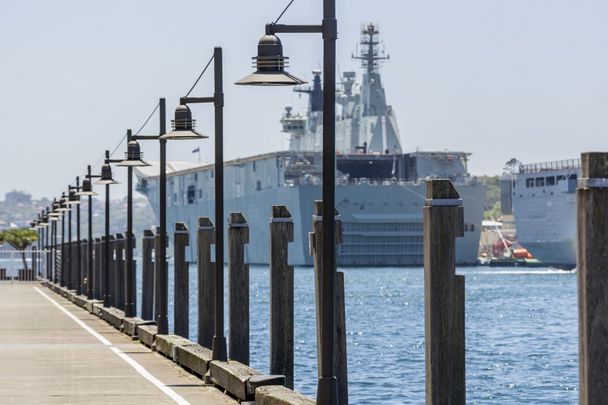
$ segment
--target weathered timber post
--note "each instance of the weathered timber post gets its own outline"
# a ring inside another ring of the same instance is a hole
[[[343,273],[334,271],[335,288],[334,325],[334,329],[330,332],[334,333],[336,347],[334,351],[334,375],[336,376],[338,388],[338,403],[341,405],[348,405],[348,385],[346,363],[347,365],[346,336],[344,298],[344,290]],[[323,240],[322,219],[323,206],[322,201],[314,201],[314,208],[312,232],[309,235],[309,252],[313,257],[315,277],[315,289],[317,324],[317,351],[318,359],[322,359],[324,354],[322,353],[320,342],[323,340],[321,324],[321,315],[320,311],[324,304],[322,295],[323,253]],[[339,212],[335,210],[335,240],[336,244],[342,243],[342,224],[339,218]]]
[[[285,386],[293,390],[294,384],[294,274],[293,266],[288,266],[288,244],[294,240],[294,228],[291,214],[285,206],[273,206],[270,222],[270,270],[269,274],[270,278],[270,374],[279,375],[285,375]]]
[[[189,234],[187,226],[182,222],[175,223],[174,244],[174,334],[185,338],[189,338],[189,264],[186,260],[185,255],[186,247],[189,246]]]
[[[115,246],[116,240],[114,235],[109,235],[108,242],[106,245],[109,251],[106,257],[109,257],[109,262],[108,269],[109,273],[108,278],[108,292],[107,294],[110,298],[110,306],[116,306],[115,302],[116,296],[115,274],[116,270],[115,250]]]
[[[102,292],[101,285],[102,285],[101,278],[101,268],[102,253],[101,249],[102,243],[100,238],[95,238],[94,243],[94,274],[93,281],[94,297],[96,300],[100,300],[102,296]]]
[[[81,291],[82,295],[87,295],[86,293],[88,289],[88,284],[91,281],[87,279],[88,271],[88,260],[87,255],[88,241],[89,240],[85,239],[81,241],[81,247],[80,249],[81,255],[80,261],[81,265],[80,274],[81,274],[80,278],[81,282]]]
[[[100,261],[99,259],[100,266],[99,270],[100,292],[100,300],[104,300],[105,296],[108,295],[109,287],[107,281],[110,281],[105,277],[106,267],[105,263],[107,258],[106,253],[108,249],[108,243],[106,243],[106,235],[101,236],[100,249]]]
[[[142,299],[141,318],[145,320],[153,320],[154,318],[153,310],[154,298],[154,263],[152,259],[152,252],[154,248],[154,233],[150,230],[144,230],[143,234],[142,249]]]
[[[215,332],[215,267],[211,260],[211,246],[215,240],[215,228],[211,220],[207,217],[200,217],[197,232],[197,239],[198,261],[197,265],[198,301],[198,343],[207,348],[211,349]]]
[[[126,316],[129,315],[136,316],[137,298],[136,267],[136,261],[134,253],[136,246],[136,239],[134,234],[127,233],[126,238],[131,238],[131,244],[127,243],[127,239],[123,241],[124,253],[123,258],[124,264],[122,267],[123,275],[122,279],[123,287],[123,293],[124,299],[122,304],[122,308]],[[130,256],[131,260],[131,266],[132,272],[128,271],[129,266],[127,261]],[[127,252],[129,245],[131,249],[131,253],[129,255]],[[128,292],[127,289],[130,285],[132,291]],[[129,282],[128,279],[131,276],[132,278]]]
[[[119,309],[124,310],[125,298],[125,262],[124,258],[125,238],[121,233],[116,234],[116,239],[114,243],[115,251],[114,274],[114,286],[115,290],[114,307]]]
[[[160,312],[160,274],[161,260],[160,237],[160,227],[156,227],[155,231],[154,240],[155,241],[154,246],[154,320],[157,320]]]
[[[608,320],[608,247],[608,153],[591,152],[581,154],[581,176],[577,190],[577,268],[579,315],[579,404],[584,405],[605,404],[608,393]]]
[[[462,200],[450,180],[429,180],[427,184],[427,199],[423,210],[424,232],[424,284],[425,326],[426,404],[465,404],[465,382],[464,357],[464,277],[455,280],[455,247],[456,237],[462,237],[464,233],[464,216]]]
[[[335,365],[335,374],[338,381],[338,403],[341,405],[348,405],[348,386],[347,363],[346,319],[345,312],[345,301],[344,278],[344,273],[337,271],[335,274],[335,319],[336,325],[335,338],[336,346],[334,363]],[[336,225],[336,233],[340,243],[342,240],[342,228],[341,223],[339,220]]]
[[[230,359],[238,361],[249,366],[249,265],[245,264],[244,249],[246,243],[249,243],[249,227],[246,218],[240,213],[230,213],[228,231],[228,243],[229,257],[228,261],[229,283],[229,326],[230,332],[229,337]]]

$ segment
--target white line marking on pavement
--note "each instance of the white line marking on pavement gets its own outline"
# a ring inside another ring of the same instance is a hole
[[[104,346],[108,346],[112,352],[113,352],[127,363],[141,375],[177,403],[181,405],[190,405],[190,403],[151,374],[142,366],[126,354],[116,347],[109,341],[59,304],[52,298],[38,288],[33,286],[34,290],[35,290],[80,326],[100,341]]]

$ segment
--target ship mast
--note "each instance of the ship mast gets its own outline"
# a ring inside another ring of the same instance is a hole
[[[366,69],[368,77],[369,77],[378,72],[379,66],[379,62],[383,60],[388,60],[390,56],[384,54],[384,50],[379,49],[379,42],[376,37],[380,34],[375,25],[370,23],[362,29],[362,38],[360,44],[363,48],[358,55],[352,55],[353,59],[361,60],[362,67]]]

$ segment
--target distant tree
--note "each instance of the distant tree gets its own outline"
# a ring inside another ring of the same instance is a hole
[[[21,252],[24,269],[27,270],[28,268],[25,251],[32,243],[38,239],[38,235],[36,231],[28,228],[22,228],[18,229],[11,229],[0,232],[0,240],[9,244],[16,250]]]
[[[503,171],[506,173],[515,173],[519,167],[522,163],[518,160],[515,158],[511,158],[510,160],[506,162],[504,168],[503,166]]]

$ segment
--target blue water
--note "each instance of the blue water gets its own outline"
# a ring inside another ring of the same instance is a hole
[[[467,402],[483,404],[568,404],[578,402],[576,274],[549,269],[517,270],[478,267],[459,269],[458,273],[466,275],[466,338]],[[424,402],[424,334],[423,269],[344,269],[347,325],[349,396],[351,404],[407,404]],[[309,268],[295,268],[295,389],[309,396],[315,397],[317,376],[313,271]],[[269,354],[269,279],[267,267],[250,267],[250,331],[251,366],[263,372],[268,372]],[[196,340],[197,329],[195,267],[191,267],[191,339]],[[172,328],[172,284],[170,290],[170,328]]]

